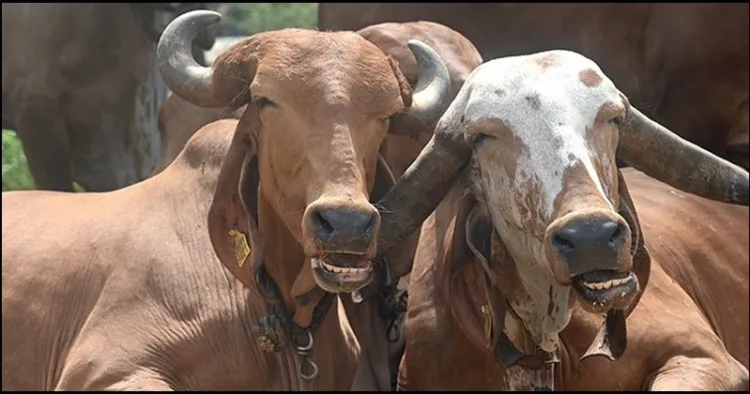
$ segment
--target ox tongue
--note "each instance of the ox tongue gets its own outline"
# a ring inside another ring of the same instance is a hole
[[[594,340],[586,352],[580,359],[582,361],[591,356],[602,356],[606,357],[612,361],[615,361],[623,355],[627,345],[626,320],[624,311],[619,309],[609,311]]]

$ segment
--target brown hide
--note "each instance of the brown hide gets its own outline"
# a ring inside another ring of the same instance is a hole
[[[681,227],[690,222],[690,211],[700,207],[714,212],[713,227],[727,221],[727,215],[734,214],[738,225],[747,217],[747,208],[714,202],[679,192],[628,168],[619,175],[620,212],[633,230],[634,270],[639,279],[638,305],[619,313],[609,313],[605,321],[576,307],[570,325],[561,332],[560,363],[555,366],[554,389],[573,390],[635,390],[650,386],[671,389],[742,389],[747,383],[747,337],[730,335],[748,329],[747,312],[735,317],[735,313],[715,308],[713,304],[723,302],[717,297],[736,297],[747,289],[747,267],[740,268],[741,277],[731,278],[718,267],[725,263],[735,271],[747,257],[747,245],[717,236],[710,239],[714,248],[725,251],[732,261],[724,261],[720,256],[692,255],[686,250],[695,249],[699,253],[710,246],[693,247],[688,240],[694,235]],[[490,235],[489,220],[477,211],[473,198],[458,184],[425,224],[411,278],[406,351],[400,370],[399,386],[406,389],[507,390],[513,379],[518,379],[517,367],[506,369],[501,366],[503,356],[493,344],[506,321],[504,296],[513,297],[520,282],[515,266],[497,235]],[[669,216],[667,207],[675,205],[687,210],[673,228],[664,222]],[[724,275],[706,284],[706,276],[684,270],[693,265]],[[626,182],[630,178],[636,201],[659,201],[655,207],[639,205],[638,211],[647,211],[640,219]],[[668,329],[672,324],[676,330],[695,330],[689,339],[676,336]],[[689,321],[681,317],[694,314],[710,316],[710,325],[703,319]],[[533,352],[533,343],[516,344],[526,354]],[[434,243],[433,234],[441,238],[444,231],[447,244]],[[677,309],[667,314],[659,311],[666,303]],[[423,363],[441,352],[440,363]],[[587,359],[594,354],[618,357],[616,362],[603,357]],[[720,294],[711,291],[726,286],[732,286]],[[489,272],[482,266],[485,259],[489,261]],[[628,316],[627,343],[624,320]],[[665,279],[673,284],[662,289]],[[491,314],[485,312],[488,305],[492,306]],[[746,223],[740,232],[748,233]],[[727,381],[718,379],[725,372]],[[709,358],[707,365],[699,357]],[[696,376],[696,368],[703,368]]]

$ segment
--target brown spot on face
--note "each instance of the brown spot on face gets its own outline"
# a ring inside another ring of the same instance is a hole
[[[502,119],[493,118],[479,121],[471,124],[470,128],[472,133],[481,133],[497,137],[499,150],[494,149],[480,152],[479,159],[487,162],[500,163],[505,170],[509,179],[515,179],[518,159],[524,150],[527,149],[523,142]]]
[[[501,96],[505,95],[505,91],[503,89],[499,88],[495,90],[495,94],[499,97],[503,97]]]
[[[591,69],[587,69],[579,72],[579,79],[588,87],[596,87],[602,82],[602,78],[595,70]]]
[[[555,304],[553,300],[553,288],[551,285],[549,288],[549,295],[548,293],[549,300],[547,309],[547,313],[548,315],[552,315],[553,312],[555,307]]]
[[[548,54],[536,60],[537,64],[543,69],[559,65],[559,62],[557,56],[553,54]]]
[[[533,95],[529,96],[524,97],[526,100],[534,110],[539,110],[539,109],[541,105],[539,98],[537,95]]]
[[[553,214],[552,218],[559,218],[569,213],[577,210],[594,209],[609,209],[588,173],[582,162],[579,161],[563,170],[563,188],[553,201]]]
[[[490,266],[498,282],[498,287],[503,295],[511,306],[518,308],[533,302],[532,298],[523,287],[521,278],[515,263],[506,246],[500,237],[496,233],[492,235],[491,257]]]
[[[515,199],[518,210],[521,216],[521,225],[526,233],[542,240],[546,226],[545,222],[551,218],[545,217],[541,210],[543,191],[541,184],[535,176],[524,181],[522,185],[515,190]]]

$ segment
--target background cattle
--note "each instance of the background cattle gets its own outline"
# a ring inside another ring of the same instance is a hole
[[[748,3],[663,4],[653,3],[563,4],[501,3],[445,3],[425,5],[421,3],[320,3],[318,24],[321,30],[356,30],[375,23],[425,20],[441,23],[462,33],[478,48],[484,60],[556,49],[567,49],[581,53],[597,62],[638,108],[692,142],[748,168],[748,120],[749,16]]]
[[[128,185],[145,178],[154,170],[161,152],[156,115],[157,109],[165,99],[167,90],[155,68],[155,46],[160,30],[169,19],[192,8],[201,7],[201,3],[89,4],[59,4],[3,3],[2,8],[2,127],[16,130],[23,146],[30,170],[38,189],[71,191],[73,180],[91,191],[111,190]],[[205,32],[196,42],[194,53],[200,55],[214,43],[210,32]]]

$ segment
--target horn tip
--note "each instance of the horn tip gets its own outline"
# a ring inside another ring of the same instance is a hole
[[[194,20],[198,21],[203,25],[211,25],[219,22],[223,18],[221,14],[217,12],[212,10],[202,9],[192,10],[184,13],[178,16],[175,20],[179,19],[182,20]]]
[[[425,49],[425,47],[430,48],[427,44],[420,40],[415,39],[411,39],[407,41],[407,46],[412,50],[413,50],[418,47],[420,49]]]

